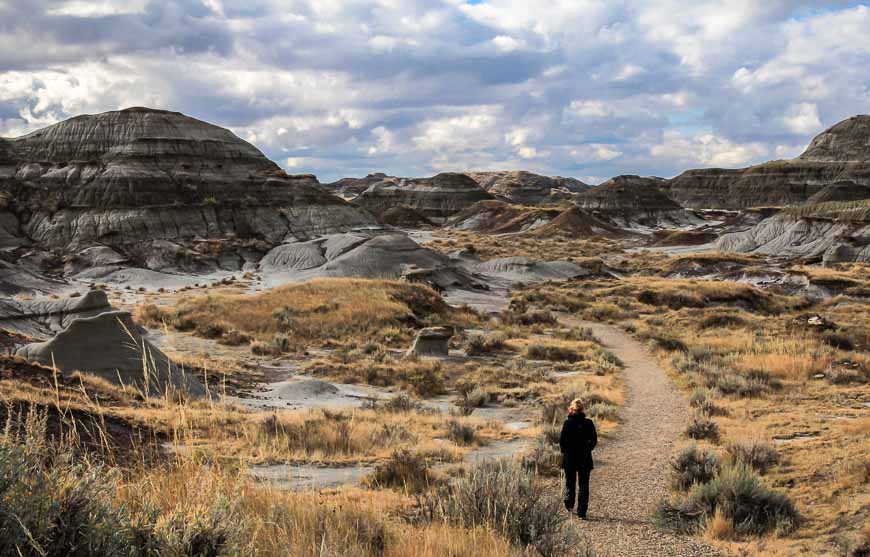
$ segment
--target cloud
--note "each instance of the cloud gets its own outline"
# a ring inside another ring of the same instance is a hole
[[[325,180],[377,171],[401,175],[428,175],[440,170],[505,168],[598,179],[622,173],[674,175],[691,166],[736,166],[796,155],[820,129],[870,107],[870,11],[865,2],[792,0],[611,1],[443,0],[0,0],[0,135],[15,136],[73,115],[141,105],[177,110],[234,130],[292,172],[314,172]]]

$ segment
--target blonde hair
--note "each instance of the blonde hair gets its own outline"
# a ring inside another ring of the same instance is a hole
[[[574,414],[583,412],[584,407],[582,399],[577,398],[572,400],[569,406],[568,410],[569,414]]]

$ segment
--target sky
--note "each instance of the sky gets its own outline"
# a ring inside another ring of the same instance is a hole
[[[521,169],[548,175],[572,176],[594,184],[618,174],[672,176],[692,167],[736,167],[799,155],[815,134],[849,116],[870,111],[870,2],[779,0],[545,0],[0,0],[0,136],[13,137],[73,116],[139,105],[174,110],[231,129],[291,173],[315,173],[323,182],[380,171],[399,176],[427,176],[444,171]]]

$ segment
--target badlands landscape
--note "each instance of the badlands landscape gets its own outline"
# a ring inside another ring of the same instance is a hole
[[[623,174],[595,186],[570,177],[459,168],[429,177],[398,177],[383,173],[322,184],[314,175],[291,175],[231,131],[175,112],[132,108],[74,117],[20,137],[0,139],[0,393],[3,399],[1,542],[3,555],[438,555],[870,555],[870,136],[870,116],[855,116],[820,132],[800,156],[735,170],[693,168],[671,179]],[[558,437],[566,406],[579,397],[599,432],[589,521],[579,522],[562,507]]]

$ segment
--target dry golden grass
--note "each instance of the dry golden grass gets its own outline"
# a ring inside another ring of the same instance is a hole
[[[237,331],[264,342],[272,341],[276,335],[285,335],[290,344],[328,344],[354,339],[377,339],[389,341],[393,335],[407,336],[413,326],[426,318],[459,322],[473,322],[477,316],[448,307],[435,291],[424,285],[395,281],[338,278],[313,280],[304,283],[279,287],[253,295],[224,295],[204,296],[180,300],[172,311],[145,306],[139,309],[137,316],[151,326],[163,321],[180,330],[193,330],[202,336],[218,338],[231,331]]]

